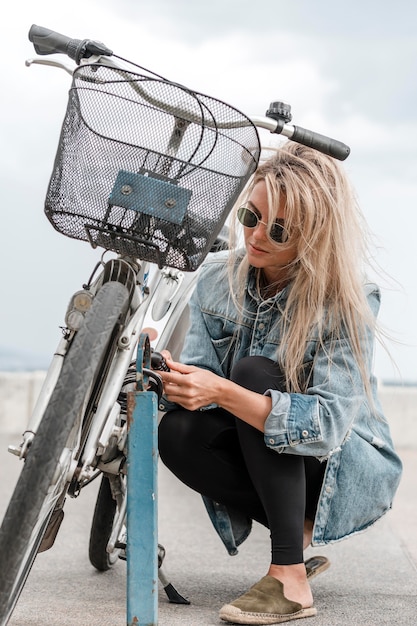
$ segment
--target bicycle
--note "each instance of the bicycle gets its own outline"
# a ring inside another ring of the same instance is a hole
[[[105,250],[85,285],[71,297],[61,338],[20,446],[10,446],[9,451],[25,461],[0,529],[0,626],[7,624],[38,552],[52,547],[64,515],[63,508],[67,497],[76,498],[87,485],[101,477],[90,537],[89,558],[98,571],[110,568],[122,554],[125,543],[126,487],[126,445],[128,434],[128,391],[135,388],[137,375],[134,357],[143,327],[157,327],[158,335],[151,343],[156,352],[165,347],[178,356],[187,324],[187,304],[203,260],[226,246],[222,232],[229,212],[259,162],[260,150],[258,127],[308,145],[343,160],[350,154],[347,145],[291,124],[290,106],[273,102],[265,117],[250,118],[226,103],[194,91],[116,55],[100,41],[72,39],[34,24],[28,33],[38,55],[65,54],[76,64],[74,71],[56,60],[34,59],[26,64],[39,63],[61,67],[73,75],[69,98],[45,203],[45,213],[57,232]],[[187,602],[167,581],[162,569],[164,549],[159,545],[159,575],[170,601]],[[157,372],[147,370],[148,387],[160,396],[161,387]]]

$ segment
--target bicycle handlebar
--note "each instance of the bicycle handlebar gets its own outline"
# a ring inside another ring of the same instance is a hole
[[[268,130],[274,134],[280,134],[295,142],[305,145],[339,160],[343,161],[350,155],[350,147],[340,141],[307,129],[287,123],[284,123],[272,117],[268,116],[266,117],[249,117],[255,126]]]
[[[293,126],[293,132],[291,136],[287,135],[286,136],[293,141],[315,149],[323,153],[343,161],[350,155],[350,147],[339,141],[310,130],[297,126]]]
[[[110,57],[114,53],[102,43],[97,41],[86,39],[82,40],[70,38],[54,31],[37,25],[32,25],[29,31],[29,40],[33,43],[36,53],[40,55],[48,55],[58,53],[65,54],[79,65],[83,59],[87,59],[94,55]],[[269,109],[264,117],[250,117],[251,122],[258,127],[266,129],[275,134],[281,134],[291,140],[317,150],[339,160],[345,160],[350,154],[350,147],[339,141],[304,128],[286,123],[289,117],[271,114]],[[222,124],[218,122],[217,127],[221,128]],[[230,128],[230,123],[224,126]],[[288,105],[282,105],[286,107],[289,109]]]
[[[65,54],[78,64],[84,58],[88,58],[94,55],[112,56],[113,52],[100,42],[86,39],[82,40],[70,38],[54,31],[37,25],[32,25],[29,31],[29,39],[34,45],[36,53],[42,55],[47,55],[57,53]]]

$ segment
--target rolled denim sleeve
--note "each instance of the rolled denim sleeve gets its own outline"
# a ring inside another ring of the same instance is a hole
[[[339,449],[351,430],[354,420],[360,416],[370,412],[366,395],[359,371],[347,340],[339,340],[325,350],[320,350],[316,358],[312,372],[312,383],[305,394],[287,393],[271,390],[267,392],[272,397],[272,409],[265,423],[265,444],[278,452],[326,458]],[[330,365],[328,349],[332,356]]]
[[[288,446],[292,447],[322,441],[322,434],[320,425],[319,404],[317,397],[298,394],[283,393],[275,390],[268,390],[265,395],[269,395],[272,400],[272,410],[265,423],[264,434],[265,442],[268,447],[282,451]]]

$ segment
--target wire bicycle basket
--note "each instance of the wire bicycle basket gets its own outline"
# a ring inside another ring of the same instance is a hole
[[[244,114],[225,103],[166,80],[98,64],[85,64],[75,70],[57,152],[45,202],[45,212],[55,229],[66,236],[90,242],[93,247],[99,246],[118,253],[186,271],[196,270],[208,253],[240,192],[258,164],[260,149],[257,129]]]

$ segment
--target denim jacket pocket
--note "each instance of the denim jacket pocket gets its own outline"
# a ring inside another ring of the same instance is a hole
[[[211,338],[212,344],[217,356],[222,369],[226,377],[227,377],[230,372],[232,365],[234,361],[234,355],[236,350],[236,346],[233,335],[219,339],[215,339]]]

